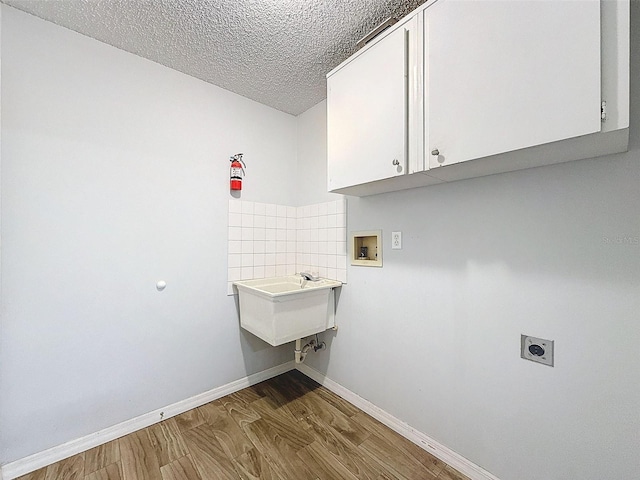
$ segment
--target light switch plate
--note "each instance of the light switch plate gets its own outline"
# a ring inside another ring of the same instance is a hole
[[[525,335],[521,335],[521,358],[546,365],[553,367],[554,365],[554,341]]]
[[[398,231],[394,231],[396,232],[392,232],[392,240],[391,245],[392,245],[391,249],[402,249],[402,232]]]

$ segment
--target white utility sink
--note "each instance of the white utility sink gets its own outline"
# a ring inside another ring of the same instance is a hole
[[[321,279],[314,281],[307,280],[298,275],[233,282],[239,292],[240,317],[241,327],[252,333],[273,346],[279,345],[324,331],[335,326],[335,302],[334,289],[343,285],[340,281]]]

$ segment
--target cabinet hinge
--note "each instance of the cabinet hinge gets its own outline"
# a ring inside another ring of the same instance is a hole
[[[605,122],[607,118],[606,101],[602,101],[601,104],[601,121],[604,122]]]

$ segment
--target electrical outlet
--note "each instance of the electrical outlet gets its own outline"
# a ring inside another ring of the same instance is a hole
[[[525,335],[521,335],[521,358],[546,365],[553,367],[554,365],[554,341]]]
[[[392,232],[392,249],[402,249],[402,232],[398,231],[394,232]]]

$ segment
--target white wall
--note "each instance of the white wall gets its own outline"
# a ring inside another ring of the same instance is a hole
[[[301,206],[340,198],[326,193],[325,101],[296,119],[194,79],[2,6],[2,319],[0,325],[0,463],[6,463],[289,360],[290,348],[274,349],[240,331],[233,299],[226,297],[226,232],[228,155],[243,150],[249,168],[242,199]],[[638,5],[633,4],[632,137],[627,154],[348,201],[348,230],[382,228],[385,233],[384,268],[349,267],[349,284],[343,288],[338,311],[339,332],[325,335],[331,348],[307,358],[308,364],[505,480],[637,478],[639,433],[640,247],[636,244],[617,244],[615,238],[640,238],[640,141]],[[556,367],[548,368],[519,359],[520,332],[556,340]],[[279,174],[295,162],[298,155],[298,190]],[[403,230],[404,250],[388,250],[390,231]],[[164,293],[154,290],[159,278],[169,283]]]
[[[291,347],[275,349],[240,330],[233,297],[226,297],[227,227],[229,155],[244,151],[248,169],[242,199],[295,205],[295,192],[288,187],[290,180],[279,174],[296,162],[296,119],[213,86],[2,5],[2,315],[0,347],[0,463],[6,463],[77,438],[292,359]],[[169,286],[161,293],[154,287],[161,278]]]
[[[365,198],[348,197],[348,230],[383,229],[384,268],[348,267],[349,284],[342,289],[337,315],[339,331],[323,335],[330,344],[328,350],[308,357],[305,363],[505,480],[631,480],[640,478],[640,348],[640,57],[640,4],[632,2],[632,82],[631,143],[629,153]],[[520,359],[520,333],[556,340],[556,356],[554,369]],[[316,133],[311,126],[300,132],[299,145],[314,145],[325,127],[319,106],[313,113]],[[308,175],[300,190],[317,193],[318,200],[323,198],[324,177]],[[390,232],[403,231],[403,250],[390,250]],[[317,156],[315,168],[320,171],[325,160]]]
[[[320,202],[337,200],[344,196],[327,192],[327,155],[326,100],[324,100],[297,117],[297,187],[296,196],[298,205],[307,205]]]

